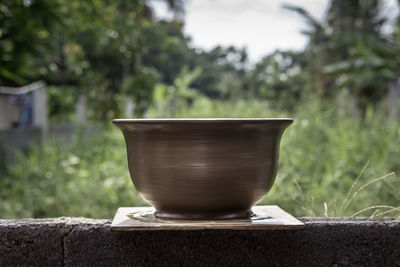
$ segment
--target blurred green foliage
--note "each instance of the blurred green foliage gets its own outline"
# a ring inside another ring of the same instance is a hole
[[[381,205],[396,207],[400,206],[399,179],[393,175],[368,186],[352,199],[351,195],[368,182],[394,171],[398,173],[400,169],[398,143],[400,139],[400,126],[398,122],[384,120],[384,114],[368,115],[363,123],[357,123],[341,112],[334,105],[305,103],[294,114],[295,122],[284,134],[281,146],[280,163],[277,179],[270,193],[262,200],[262,204],[277,204],[296,216],[340,216],[350,216],[367,207]],[[121,132],[115,127],[107,124],[104,129],[89,138],[83,138],[77,133],[71,143],[55,141],[36,146],[27,154],[21,154],[1,173],[0,186],[0,218],[71,216],[83,216],[99,218],[111,218],[119,206],[135,206],[146,205],[137,194],[130,180],[127,165],[125,144]],[[224,102],[202,97],[195,99],[192,105],[174,110],[177,117],[268,117],[292,115],[271,110],[266,102],[255,100],[240,100],[236,102]],[[361,216],[370,216],[391,210],[388,208],[375,208],[358,214]],[[400,212],[395,210],[385,216],[398,216]],[[355,185],[352,185],[365,167],[363,172]]]
[[[285,8],[300,15],[306,22],[304,33],[309,37],[309,42],[303,51],[275,51],[254,63],[249,62],[246,49],[218,46],[208,51],[192,48],[190,38],[183,33],[184,1],[176,0],[165,1],[175,14],[172,20],[162,20],[155,16],[148,0],[122,1],[91,0],[87,1],[73,0],[9,0],[0,2],[0,84],[15,86],[42,79],[48,83],[52,89],[49,95],[50,114],[53,121],[71,118],[76,100],[81,93],[87,96],[89,118],[96,122],[124,115],[124,98],[130,97],[135,104],[134,116],[143,116],[152,104],[154,89],[157,83],[168,87],[173,85],[183,71],[202,69],[191,85],[194,90],[212,99],[230,100],[258,98],[268,101],[276,108],[282,110],[293,110],[302,98],[312,96],[316,99],[332,99],[344,90],[354,97],[355,104],[363,117],[370,102],[376,106],[387,94],[389,87],[394,84],[400,73],[399,18],[383,13],[385,1],[373,0],[353,0],[349,1],[331,0],[323,20],[316,19],[306,10],[298,6],[285,5]]]
[[[128,172],[126,168],[126,159],[124,143],[119,132],[114,129],[106,129],[88,139],[83,139],[81,135],[77,132],[72,141],[67,143],[54,140],[46,143],[45,145],[33,147],[28,155],[19,152],[13,162],[7,165],[7,169],[2,174],[0,196],[1,200],[0,213],[0,218],[31,217],[76,216],[101,217],[110,217],[117,206],[130,206],[134,203],[141,206],[144,202],[132,188]]]
[[[300,15],[306,22],[304,33],[310,38],[304,51],[275,51],[254,63],[250,63],[245,49],[218,46],[208,51],[192,48],[189,37],[183,34],[183,1],[166,0],[174,14],[174,19],[167,21],[155,17],[148,0],[123,1],[89,0],[9,0],[0,2],[0,85],[17,86],[41,79],[48,83],[49,115],[53,123],[72,121],[76,100],[81,93],[87,97],[88,115],[92,122],[105,124],[104,129],[89,138],[83,138],[78,132],[71,142],[54,140],[35,146],[26,154],[20,153],[0,171],[0,214],[2,218],[64,216],[111,217],[119,206],[145,205],[133,189],[127,169],[124,141],[119,131],[107,123],[112,118],[122,116],[127,98],[134,100],[134,117],[268,117],[291,116],[296,120],[283,137],[280,166],[276,183],[262,203],[277,204],[297,216],[344,216],[359,215],[372,216],[399,215],[399,211],[388,207],[400,207],[399,180],[390,173],[399,171],[400,139],[399,122],[387,115],[387,94],[400,75],[400,22],[398,14],[391,24],[387,14],[382,14],[382,0],[331,0],[325,16],[319,21],[299,6],[286,6],[287,9]]]
[[[156,18],[148,2],[144,0],[125,1],[121,0],[116,1],[96,0],[85,1],[75,0],[12,0],[0,2],[0,85],[17,86],[41,79],[45,80],[51,87],[49,98],[50,117],[55,122],[68,118],[73,111],[75,101],[81,93],[87,97],[89,118],[96,121],[122,116],[124,109],[123,97],[131,97],[136,105],[135,116],[142,116],[151,103],[155,83],[172,84],[184,69],[193,70],[200,67],[203,71],[201,76],[197,78],[195,88],[208,96],[219,97],[222,89],[229,93],[229,88],[220,89],[220,77],[227,73],[234,76],[234,72],[241,72],[247,59],[246,51],[230,47],[226,48],[218,47],[209,52],[200,51],[189,46],[190,39],[183,34],[183,22],[179,18],[183,8],[183,2],[178,0],[165,1],[176,15],[174,20],[167,21]]]

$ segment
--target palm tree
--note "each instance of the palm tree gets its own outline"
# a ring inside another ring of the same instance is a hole
[[[386,19],[381,13],[382,1],[376,0],[351,0],[347,1],[337,0],[332,0],[326,16],[323,21],[318,21],[309,14],[305,9],[295,6],[285,6],[285,8],[295,12],[303,17],[310,27],[307,33],[310,37],[306,50],[309,62],[308,70],[311,76],[315,77],[315,86],[322,86],[322,96],[333,96],[337,89],[347,88],[351,93],[357,97],[360,103],[379,100],[385,92],[382,88],[387,88],[387,73],[375,71],[383,68],[383,60],[370,51],[377,51],[381,54],[393,53],[392,45],[388,37],[383,34],[382,27],[386,24]],[[365,110],[365,105],[361,104],[361,108]]]

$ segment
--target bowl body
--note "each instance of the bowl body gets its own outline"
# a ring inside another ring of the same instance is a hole
[[[126,142],[129,170],[134,186],[146,201],[155,207],[157,216],[164,218],[185,219],[224,219],[250,216],[251,206],[258,202],[270,189],[275,179],[278,163],[280,139],[284,130],[292,123],[292,119],[117,119],[112,121],[122,130]]]

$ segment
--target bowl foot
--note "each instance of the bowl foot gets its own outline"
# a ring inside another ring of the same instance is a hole
[[[216,212],[212,213],[208,212],[201,213],[201,212],[196,213],[178,212],[171,212],[158,210],[155,212],[155,216],[162,219],[188,220],[220,220],[239,219],[243,219],[250,218],[252,214],[251,210],[224,212]]]

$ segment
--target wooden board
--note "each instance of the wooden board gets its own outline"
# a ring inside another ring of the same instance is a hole
[[[117,211],[110,228],[114,231],[158,230],[193,230],[216,229],[245,230],[288,230],[301,229],[306,228],[304,224],[277,206],[273,205],[274,206],[254,206],[252,210],[254,214],[250,219],[211,220],[173,220],[161,219],[156,217],[154,208],[148,207],[120,207]]]

